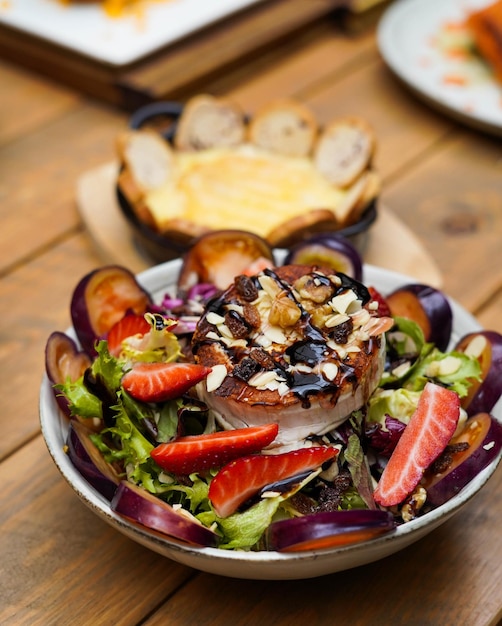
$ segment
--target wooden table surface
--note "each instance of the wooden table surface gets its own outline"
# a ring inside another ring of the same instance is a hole
[[[0,395],[2,399],[0,453],[0,623],[17,625],[112,624],[226,625],[361,624],[454,625],[494,625],[502,618],[502,468],[498,469],[485,488],[457,516],[406,550],[370,565],[316,579],[286,582],[244,581],[200,573],[162,557],[122,536],[87,509],[62,479],[48,453],[39,428],[38,405],[45,342],[51,331],[69,327],[69,296],[79,277],[103,263],[80,217],[75,200],[76,181],[82,173],[114,158],[114,137],[127,124],[127,113],[11,64],[0,61],[0,211],[2,227],[0,231]],[[463,127],[422,104],[395,80],[378,55],[373,29],[349,36],[328,21],[270,49],[206,85],[207,92],[230,95],[250,111],[275,96],[295,96],[309,105],[322,122],[341,114],[361,114],[374,126],[379,142],[376,164],[383,177],[382,202],[417,235],[442,272],[445,290],[487,326],[502,333],[502,150],[500,140]]]

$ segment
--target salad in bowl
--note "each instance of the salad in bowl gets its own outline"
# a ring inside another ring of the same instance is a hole
[[[345,239],[328,235],[316,236],[288,250],[272,250],[260,237],[242,231],[223,231],[200,237],[183,258],[165,263],[135,277],[126,267],[104,266],[84,276],[76,286],[70,304],[73,327],[65,332],[56,331],[48,337],[40,407],[43,434],[54,461],[77,495],[106,521],[149,548],[201,570],[246,578],[307,578],[370,562],[402,549],[448,519],[480,489],[494,471],[501,457],[502,431],[497,404],[502,391],[502,335],[481,329],[472,317],[439,290],[362,263],[357,251]]]

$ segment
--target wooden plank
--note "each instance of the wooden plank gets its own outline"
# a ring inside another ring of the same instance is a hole
[[[0,465],[0,480],[3,486],[0,504],[0,552],[2,556],[2,601],[0,605],[0,621],[4,626],[15,625],[45,626],[49,624],[93,624],[128,625],[138,623],[194,574],[191,569],[177,564],[133,542],[100,519],[79,500],[59,474],[42,440],[41,435]]]
[[[2,202],[0,206],[0,220],[9,222],[9,228],[0,230],[0,271],[13,266],[27,255],[31,255],[79,226],[80,220],[75,205],[75,189],[76,181],[81,172],[113,157],[114,153],[114,144],[117,134],[125,125],[125,117],[97,106],[85,105],[47,121],[41,118],[38,127],[19,140],[7,144],[0,153],[0,170],[2,174]]]
[[[23,32],[0,25],[0,57],[35,71],[48,78],[57,81],[72,88],[116,105],[121,104],[121,95],[117,90],[114,84],[114,70],[89,58],[80,55],[56,45]]]
[[[101,263],[90,240],[86,236],[81,235],[70,238],[44,255],[38,256],[35,262],[26,264],[1,278],[0,317],[2,321],[0,360],[0,394],[2,398],[2,410],[0,414],[0,426],[2,433],[0,441],[0,459],[5,457],[39,432],[38,399],[44,366],[44,350],[47,339],[51,332],[57,330],[64,331],[70,324],[69,310],[71,294],[79,278]]]
[[[316,28],[311,28],[302,40],[302,44],[288,49],[288,54],[266,54],[255,61],[260,65],[254,73],[246,76],[245,80],[237,80],[232,84],[225,86],[225,90],[249,113],[254,113],[258,107],[262,106],[274,98],[293,97],[303,100],[341,81],[345,75],[355,69],[372,63],[376,54],[374,34],[370,31],[356,39],[343,33],[332,24],[324,24]],[[221,92],[221,80],[215,83],[215,88]]]
[[[136,92],[152,99],[164,98],[167,94],[176,95],[190,86],[192,92],[203,78],[206,85],[212,74],[221,73],[246,61],[251,54],[255,55],[272,43],[276,44],[305,28],[314,21],[324,18],[332,11],[335,2],[327,0],[311,0],[307,3],[302,0],[269,0],[224,21],[211,28],[206,29],[170,48],[169,52],[161,57],[143,63],[140,67],[122,75],[117,83],[132,94]]]
[[[502,334],[502,283],[497,290],[492,294],[490,294],[486,301],[476,310],[476,315],[479,321],[485,328],[492,329]]]
[[[445,278],[445,290],[469,309],[475,312],[489,302],[490,295],[499,291],[502,284],[502,252],[500,235],[502,228],[502,179],[500,175],[500,143],[498,139],[465,130],[459,130],[430,154],[427,159],[386,186],[384,196],[386,204],[402,217],[422,241],[438,264]]]
[[[54,83],[43,80],[38,76],[0,60],[0,83],[2,87],[2,96],[0,100],[0,145],[8,143],[37,130],[41,126],[46,125],[58,117],[65,114],[77,105],[78,99],[71,91]]]

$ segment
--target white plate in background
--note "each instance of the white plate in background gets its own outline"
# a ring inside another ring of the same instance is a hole
[[[70,2],[64,5],[63,0],[10,0],[0,7],[0,23],[17,29],[100,61],[119,66],[128,64],[141,58],[237,11],[264,0],[139,0],[137,9],[118,17],[109,17],[98,0],[94,2]]]
[[[454,118],[476,128],[496,134],[502,134],[502,85],[495,80],[487,65],[467,47],[469,42],[465,32],[456,28],[469,13],[491,4],[494,0],[396,0],[384,14],[378,26],[378,46],[384,60],[393,72],[415,92],[429,103]],[[455,51],[465,52],[465,55],[454,54]]]

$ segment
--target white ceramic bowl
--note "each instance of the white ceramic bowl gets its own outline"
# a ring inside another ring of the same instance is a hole
[[[348,569],[375,561],[399,551],[428,534],[455,514],[481,489],[496,469],[501,455],[495,460],[458,494],[439,508],[417,519],[402,525],[393,531],[373,540],[349,546],[289,554],[263,551],[259,552],[231,551],[214,548],[198,548],[164,537],[129,522],[112,511],[107,500],[91,487],[75,468],[64,451],[67,429],[67,420],[58,409],[49,381],[44,376],[40,394],[40,416],[42,432],[49,451],[58,469],[80,499],[100,517],[119,531],[152,550],[178,562],[202,571],[232,577],[247,579],[305,579]],[[139,275],[140,280],[153,296],[160,297],[174,285],[180,266],[180,260],[174,260],[152,268]],[[371,266],[364,266],[364,282],[375,287],[385,294],[404,284],[417,281],[408,277]],[[455,302],[450,300],[454,315],[454,329],[453,342],[467,333],[481,328],[475,319]],[[494,415],[502,422],[502,401],[494,409]],[[70,329],[68,333],[75,337]]]

